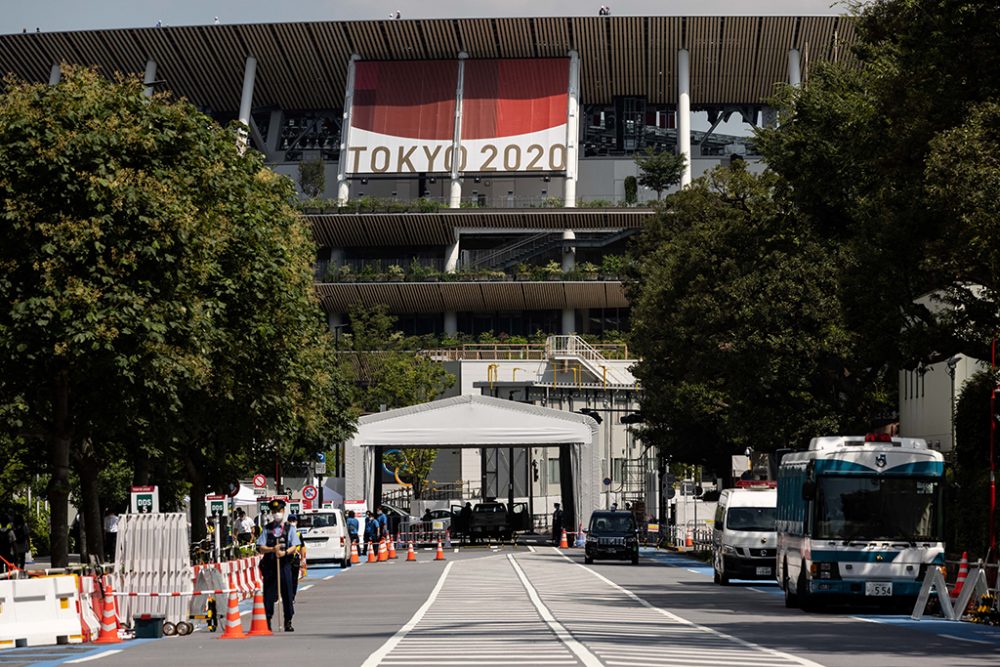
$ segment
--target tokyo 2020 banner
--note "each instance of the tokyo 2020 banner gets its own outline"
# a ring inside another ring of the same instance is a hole
[[[569,62],[568,58],[512,60],[466,60],[464,68],[459,150],[454,148],[458,61],[357,62],[355,83],[345,170],[349,174],[390,174],[449,173],[456,158],[459,171],[475,173],[544,171],[565,172],[568,101]]]

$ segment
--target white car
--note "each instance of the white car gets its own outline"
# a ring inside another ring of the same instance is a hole
[[[329,562],[336,562],[343,568],[350,566],[350,544],[348,540],[345,515],[342,509],[303,510],[299,515],[298,528],[301,539],[306,549],[306,558],[308,563]]]

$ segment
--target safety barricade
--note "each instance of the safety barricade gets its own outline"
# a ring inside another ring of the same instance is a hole
[[[115,572],[110,581],[114,590],[126,593],[141,593],[191,590],[194,576],[190,561],[188,523],[184,513],[161,513],[157,514],[129,514],[122,516],[119,526],[115,558]],[[163,616],[167,622],[174,624],[187,620],[189,612],[184,600],[178,597],[148,596],[124,596],[118,599],[119,622],[124,626],[131,626],[134,618],[140,616]]]
[[[0,648],[80,643],[84,640],[81,618],[80,596],[76,577],[71,575],[40,578],[0,580]]]

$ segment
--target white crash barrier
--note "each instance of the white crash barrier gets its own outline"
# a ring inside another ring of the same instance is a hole
[[[39,646],[61,644],[82,643],[83,637],[80,616],[80,601],[76,576],[58,576],[0,581],[0,648],[7,647]]]
[[[116,593],[184,592],[194,591],[194,575],[190,560],[187,516],[182,513],[161,513],[157,514],[126,514],[120,519],[115,558],[115,570],[112,576],[113,588]],[[188,600],[181,597],[136,597],[119,597],[118,604],[119,622],[125,626],[131,626],[134,617],[144,615],[164,616],[167,621],[175,624],[188,619]]]
[[[941,612],[945,619],[956,621],[961,620],[971,601],[976,600],[989,592],[985,570],[980,562],[977,566],[971,569],[961,592],[953,603],[950,597],[947,584],[941,571],[936,567],[929,568],[924,580],[911,616],[912,620],[921,620],[924,614],[928,602],[932,594],[936,596],[940,604]]]

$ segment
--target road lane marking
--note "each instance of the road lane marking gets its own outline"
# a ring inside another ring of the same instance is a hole
[[[710,627],[698,624],[652,604],[630,591],[590,568],[574,561],[557,549],[553,549],[559,556],[574,565],[586,571],[612,588],[622,593],[635,602],[680,624],[738,644],[747,648],[756,650],[795,663],[804,667],[823,667],[821,664],[804,658],[770,648],[721,632]]]
[[[322,578],[323,581],[327,581],[334,578],[337,575],[329,575],[327,576]]]
[[[586,667],[603,667],[602,662],[581,643],[559,622],[545,605],[512,555],[507,555],[508,559],[525,589],[529,598],[543,620],[556,635],[577,657]]]
[[[65,662],[64,664],[76,664],[88,662],[119,653],[121,653],[123,649],[114,649],[101,652],[94,655],[83,657]]]
[[[314,584],[311,584],[303,586],[297,590],[299,590],[299,592],[304,592],[310,589],[314,586]]]
[[[531,553],[535,553],[536,551],[534,547],[530,545],[527,545],[527,548]]]
[[[993,645],[993,642],[982,640],[961,637],[953,635],[945,634],[938,634],[940,637],[952,640],[974,643],[978,644]]]
[[[453,561],[447,563],[434,588],[425,602],[414,614],[406,624],[402,627],[384,644],[367,658],[361,667],[374,667],[380,663],[420,621],[436,600],[453,565]]]

